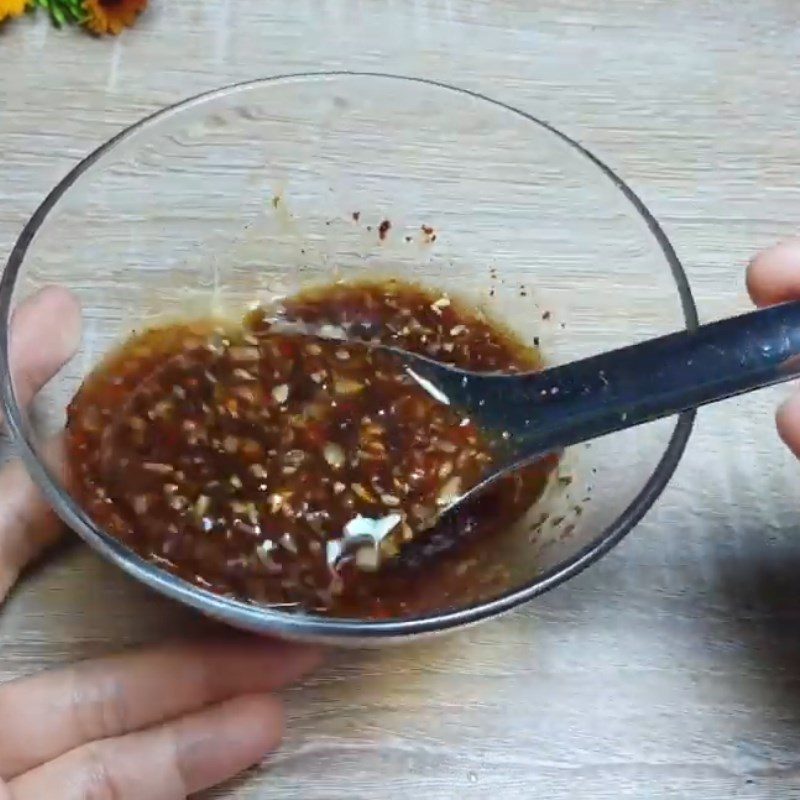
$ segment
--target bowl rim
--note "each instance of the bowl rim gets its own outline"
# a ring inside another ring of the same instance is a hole
[[[352,78],[400,81],[455,92],[519,116],[556,136],[595,166],[609,179],[640,215],[661,250],[674,279],[687,331],[699,326],[696,306],[685,270],[664,231],[639,196],[612,168],[572,137],[534,115],[475,90],[462,88],[434,79],[373,71],[332,70],[285,73],[233,83],[194,95],[164,107],[126,127],[82,159],[51,190],[27,222],[14,245],[0,279],[0,405],[18,453],[27,470],[61,519],[95,550],[129,574],[159,592],[211,616],[247,630],[290,638],[342,643],[401,638],[448,630],[499,615],[557,586],[584,570],[617,544],[642,519],[669,482],[683,454],[693,426],[695,410],[679,414],[666,449],[649,479],[627,508],[589,543],[571,558],[547,570],[532,581],[489,600],[427,616],[386,620],[329,617],[276,610],[215,594],[166,572],[139,556],[93,523],[38,457],[25,415],[16,400],[9,369],[9,326],[14,289],[24,258],[39,228],[67,190],[105,154],[141,130],[192,107],[257,87],[283,83]]]

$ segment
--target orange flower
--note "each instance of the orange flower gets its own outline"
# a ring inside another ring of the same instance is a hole
[[[20,16],[26,9],[30,3],[30,0],[0,0],[0,23],[7,18]]]
[[[133,25],[139,15],[147,6],[149,0],[84,0],[84,8],[87,15],[84,25],[90,30],[98,35],[107,34],[117,35],[124,29]]]

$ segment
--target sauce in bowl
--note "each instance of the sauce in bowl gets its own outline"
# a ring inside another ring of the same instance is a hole
[[[377,342],[412,351],[467,370],[512,372],[539,368],[540,355],[480,313],[442,294],[396,280],[328,285],[285,299],[278,307],[253,310],[235,327],[206,319],[149,330],[126,343],[89,376],[69,407],[67,437],[72,490],[96,523],[147,559],[207,589],[260,603],[330,615],[377,618],[408,616],[461,595],[467,583],[504,583],[503,570],[484,570],[480,553],[490,540],[522,515],[542,493],[552,461],[536,464],[498,482],[452,526],[430,529],[441,508],[483,477],[492,462],[492,444],[469,418],[425,393],[390,352],[369,346]],[[345,556],[344,543],[353,536],[359,545]]]

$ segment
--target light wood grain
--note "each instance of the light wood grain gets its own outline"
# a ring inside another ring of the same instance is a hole
[[[316,677],[289,693],[290,735],[282,751],[270,763],[207,797],[244,799],[296,797],[311,800],[409,797],[584,798],[603,800],[666,798],[800,798],[800,538],[797,466],[776,441],[771,418],[779,389],[704,410],[675,479],[646,520],[620,547],[579,578],[502,620],[438,641],[380,652],[337,654]],[[742,265],[756,249],[797,229],[800,206],[800,45],[797,4],[791,0],[614,0],[602,4],[591,0],[338,1],[156,0],[138,28],[113,42],[52,30],[41,16],[0,30],[0,248],[7,252],[24,221],[50,186],[83,154],[134,119],[182,96],[239,79],[293,70],[350,67],[430,76],[484,91],[553,121],[601,154],[638,190],[664,225],[686,265],[703,319],[718,317],[743,307]],[[29,577],[0,616],[0,675],[3,679],[202,625],[190,614],[146,592],[77,546],[50,560]]]

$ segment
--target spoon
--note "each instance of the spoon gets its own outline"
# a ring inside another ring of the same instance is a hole
[[[573,445],[800,376],[800,301],[794,301],[700,326],[692,331],[680,331],[542,371],[510,375],[466,372],[405,351],[395,350],[410,375],[435,397],[469,415],[490,437],[493,433],[503,444],[492,471],[442,511],[447,513],[504,475],[548,453]]]
[[[565,447],[800,376],[800,300],[700,326],[692,331],[681,331],[543,371],[510,375],[467,372],[391,346],[375,345],[392,351],[417,383],[439,401],[458,408],[501,444],[491,472],[441,510],[434,527],[460,511],[499,478],[541,457]],[[337,554],[337,559],[364,544],[363,537],[355,535]]]

